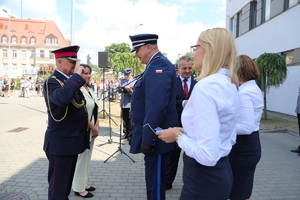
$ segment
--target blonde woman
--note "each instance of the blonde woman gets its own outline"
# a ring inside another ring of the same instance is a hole
[[[237,53],[232,35],[229,30],[222,28],[209,29],[201,33],[197,41],[196,45],[192,46],[194,53],[193,57],[195,64],[195,69],[201,71],[201,75],[197,77],[198,81],[193,90],[188,102],[183,111],[181,117],[183,128],[171,128],[156,132],[159,138],[166,142],[172,142],[177,141],[180,148],[184,150],[183,160],[184,162],[183,179],[184,185],[182,190],[180,200],[187,200],[205,199],[214,200],[227,200],[229,196],[232,183],[232,173],[228,158],[231,149],[236,137],[235,128],[238,119],[239,99],[237,87],[238,81],[235,70],[235,65]]]
[[[78,155],[72,186],[72,188],[75,193],[75,195],[86,198],[90,198],[94,195],[89,191],[93,191],[97,188],[92,187],[87,184],[89,169],[92,152],[95,138],[98,136],[99,131],[98,108],[99,106],[97,98],[90,85],[91,73],[92,71],[90,66],[83,64],[80,65],[84,68],[81,76],[85,79],[86,83],[81,87],[81,91],[85,97],[86,103],[86,107],[88,114],[88,126],[90,142],[90,148],[85,150],[84,152]]]

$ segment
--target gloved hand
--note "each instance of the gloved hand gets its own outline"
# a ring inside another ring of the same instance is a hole
[[[147,155],[151,153],[154,152],[154,146],[147,144],[142,142],[141,146],[142,154],[143,152],[146,156]]]

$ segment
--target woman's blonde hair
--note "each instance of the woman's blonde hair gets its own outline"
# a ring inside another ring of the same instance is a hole
[[[197,78],[197,80],[201,80],[201,79],[213,74],[217,73],[221,68],[225,68],[229,69],[230,74],[231,82],[238,86],[239,82],[236,73],[236,68],[237,52],[232,34],[228,29],[222,28],[212,28],[214,29],[209,29],[201,33],[198,39],[198,44],[200,44],[206,51],[205,55],[203,59],[201,74]]]

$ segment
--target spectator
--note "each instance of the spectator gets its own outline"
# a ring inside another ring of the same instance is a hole
[[[13,95],[13,91],[15,87],[15,80],[13,79],[11,79],[10,86],[10,97],[11,97],[15,96]]]
[[[90,85],[91,74],[92,70],[90,66],[83,64],[80,65],[84,67],[81,77],[85,80],[85,84],[80,89],[84,96],[86,101],[86,107],[88,114],[88,132],[89,136],[90,148],[85,150],[84,152],[78,155],[72,186],[74,192],[76,196],[79,196],[85,198],[89,198],[93,197],[93,194],[89,192],[97,189],[92,186],[87,185],[88,176],[91,157],[95,139],[98,135],[99,129],[98,110],[99,104],[96,96]]]
[[[183,159],[184,163],[183,180],[183,184],[180,200],[192,199],[211,200],[211,199],[222,200],[227,200],[229,196],[232,184],[232,173],[228,157],[236,136],[235,126],[238,120],[239,98],[237,89],[238,81],[235,71],[235,64],[237,55],[233,37],[231,31],[224,28],[213,28],[205,31],[200,34],[196,45],[192,46],[194,53],[193,57],[195,64],[195,69],[202,72],[197,79],[199,82],[195,85],[188,102],[183,110],[181,119],[183,128],[171,128],[156,132],[159,138],[166,142],[172,142],[177,141],[180,148],[184,150]]]
[[[182,126],[181,121],[181,115],[185,105],[186,105],[193,89],[195,84],[197,83],[194,76],[192,76],[192,65],[193,65],[191,57],[187,56],[183,56],[179,58],[177,68],[178,75],[176,78],[177,85],[176,92],[176,105],[179,125],[180,127]],[[178,148],[170,152],[167,165],[168,165],[166,183],[166,190],[167,190],[172,188],[172,184],[176,176],[178,166],[178,162],[180,157],[181,150],[178,146]]]
[[[259,70],[253,60],[249,57],[245,55],[238,56],[238,64],[237,73],[240,85],[239,90],[240,103],[239,110],[239,119],[236,130],[237,134],[236,143],[233,147],[229,155],[229,159],[233,174],[233,184],[230,195],[230,200],[239,200],[250,199],[252,191],[254,175],[256,166],[260,159],[261,155],[261,148],[259,136],[259,129],[260,121],[263,109],[263,102],[262,93],[255,80],[260,76]]]
[[[300,88],[299,86],[298,94],[297,103],[295,112],[297,113],[298,124],[299,130],[299,135],[300,133]],[[298,153],[298,156],[300,156],[300,146],[299,144],[298,149],[292,150],[291,151],[291,152]]]

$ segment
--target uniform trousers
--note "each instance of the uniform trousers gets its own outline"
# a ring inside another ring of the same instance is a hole
[[[78,155],[67,155],[69,156],[54,155],[46,152],[46,155],[49,161],[48,178],[49,187],[48,190],[48,200],[67,200],[71,190],[72,182],[76,164]]]
[[[167,163],[166,181],[166,185],[170,185],[174,182],[176,175],[178,167],[179,157],[180,159],[181,149],[179,148],[174,150],[169,153],[169,157]]]
[[[211,167],[202,165],[192,158],[188,156],[184,152],[183,157],[184,164],[183,175],[183,183],[184,183],[180,198],[180,200],[227,200],[229,196],[232,184],[232,173],[229,161],[227,156],[222,158],[217,162],[215,166]]]
[[[161,155],[161,165],[162,166],[158,167],[158,153],[152,153],[144,156],[145,166],[145,175],[146,181],[147,195],[147,199],[150,200],[158,200],[157,195],[159,190],[160,196],[160,200],[165,200],[165,183],[166,175],[167,161],[169,153],[160,153]],[[159,172],[160,174],[160,188],[158,189],[157,179],[158,175]]]
[[[84,192],[85,190],[85,186],[87,186],[87,183],[90,165],[91,158],[94,144],[95,139],[92,138],[90,142],[90,149],[86,149],[83,153],[79,154],[78,157],[75,170],[72,186],[73,191],[78,192]]]
[[[132,125],[130,115],[130,108],[122,108],[122,112],[123,124],[123,131],[127,137],[130,134],[132,130]]]
[[[249,135],[237,135],[236,143],[233,147],[229,155],[229,159],[231,166],[233,174],[233,185],[230,196],[230,200],[242,200],[250,198],[251,196],[253,185],[254,175],[257,163],[258,163],[261,157],[261,148],[259,136],[259,132],[256,131]]]

